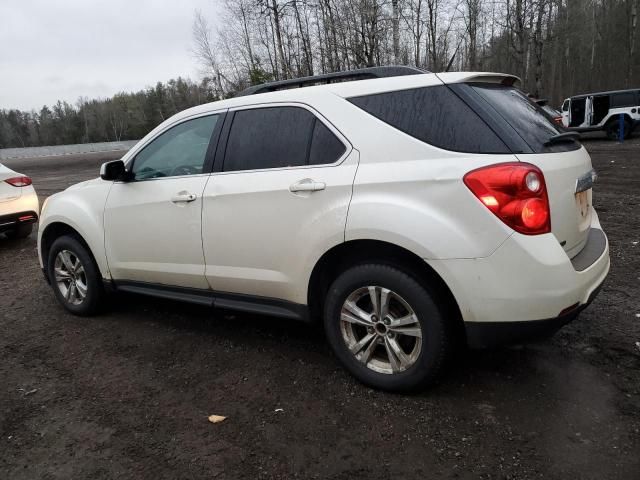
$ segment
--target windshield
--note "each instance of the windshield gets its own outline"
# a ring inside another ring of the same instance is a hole
[[[542,108],[530,100],[526,95],[516,88],[492,84],[471,84],[472,89],[484,99],[517,133],[529,146],[534,153],[544,153],[548,152],[572,150],[580,148],[580,144],[576,140],[568,139],[562,142],[551,145],[548,143],[551,138],[565,131],[554,122]]]

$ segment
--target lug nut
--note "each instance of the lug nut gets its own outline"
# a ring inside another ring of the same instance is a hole
[[[394,338],[394,333],[392,332],[388,332],[388,334],[387,334],[389,338]]]
[[[372,327],[368,327],[367,330],[369,334],[373,334],[374,333],[374,329]]]
[[[377,316],[376,315],[372,315],[371,317],[371,321],[373,322],[377,322],[378,320]]]
[[[387,325],[391,324],[390,323],[390,320],[387,318],[384,319],[384,324]]]

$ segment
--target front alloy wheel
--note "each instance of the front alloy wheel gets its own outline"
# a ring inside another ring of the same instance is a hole
[[[60,250],[56,256],[54,265],[55,281],[62,296],[70,305],[79,305],[86,299],[88,288],[85,269],[80,260],[74,253],[68,250]]]
[[[355,358],[373,371],[385,374],[391,374],[405,371],[415,363],[422,350],[422,329],[413,308],[398,294],[389,289],[378,286],[365,286],[357,289],[349,295],[342,306],[340,327],[343,339],[346,345]]]
[[[99,312],[104,304],[105,292],[101,276],[94,259],[85,243],[76,236],[65,235],[56,239],[52,244],[48,253],[47,274],[56,297],[63,307],[75,315],[88,316]]]

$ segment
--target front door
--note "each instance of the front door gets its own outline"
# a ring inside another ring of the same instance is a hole
[[[163,132],[144,147],[134,158],[128,169],[132,178],[125,182],[115,182],[111,189],[106,203],[104,217],[106,254],[111,275],[114,280],[124,280],[183,287],[208,288],[204,273],[204,262],[201,233],[202,195],[209,176],[209,164],[212,154],[209,148],[220,115],[209,115],[185,121]]]

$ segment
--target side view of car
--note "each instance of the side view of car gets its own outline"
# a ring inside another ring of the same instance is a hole
[[[562,124],[571,130],[581,132],[596,131],[603,130],[610,139],[618,139],[620,135],[620,115],[623,115],[624,138],[628,138],[640,121],[640,89],[624,90],[585,94],[569,98],[564,101],[562,107]]]
[[[273,316],[323,322],[331,349],[349,372],[369,386],[394,391],[420,389],[434,382],[458,340],[478,348],[550,334],[572,319],[594,299],[609,270],[608,242],[592,204],[593,171],[590,158],[573,133],[562,130],[515,86],[516,76],[490,73],[427,73],[411,68],[383,67],[259,85],[237,97],[191,108],[161,123],[120,160],[103,164],[99,178],[75,185],[44,202],[38,235],[38,250],[43,271],[61,305],[76,315],[92,315],[100,310],[109,291],[124,291]]]
[[[39,206],[39,201],[31,180],[30,178],[14,171],[1,164],[0,165],[0,232],[11,238],[24,238],[30,235],[32,231],[34,223],[38,220]]]

